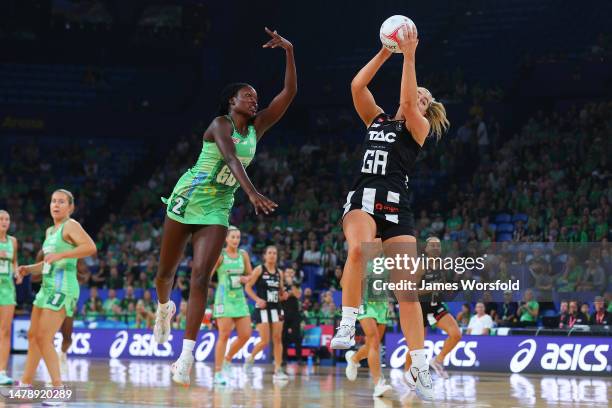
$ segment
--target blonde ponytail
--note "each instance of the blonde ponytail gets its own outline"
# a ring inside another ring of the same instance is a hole
[[[446,111],[444,105],[438,101],[432,100],[431,104],[427,109],[425,113],[425,118],[429,121],[431,128],[431,132],[439,142],[444,132],[449,129],[450,123],[447,118]]]

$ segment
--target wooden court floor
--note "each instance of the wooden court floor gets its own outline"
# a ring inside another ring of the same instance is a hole
[[[612,407],[612,377],[591,377],[487,374],[450,372],[450,379],[433,378],[437,399],[432,403],[421,402],[404,384],[400,370],[383,371],[395,389],[394,398],[374,399],[371,395],[373,388],[366,369],[361,369],[358,379],[352,383],[344,377],[344,366],[332,367],[316,367],[309,373],[306,366],[290,365],[287,370],[292,379],[284,383],[273,383],[270,365],[257,365],[247,373],[241,365],[233,364],[231,381],[226,387],[213,387],[212,364],[196,363],[189,389],[172,383],[169,360],[114,360],[71,357],[62,369],[62,375],[67,384],[76,392],[76,401],[65,405],[69,407],[284,407],[298,408],[323,407],[479,407]],[[19,379],[25,362],[25,355],[14,355],[9,363],[9,373]],[[40,366],[36,377],[43,385],[46,378],[46,370]],[[19,407],[20,405],[0,402],[0,407]],[[35,403],[20,406],[35,407]]]

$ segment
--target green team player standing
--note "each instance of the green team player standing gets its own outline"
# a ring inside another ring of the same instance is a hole
[[[77,277],[77,260],[97,253],[95,243],[79,223],[69,217],[74,210],[74,199],[71,192],[62,189],[54,191],[51,198],[50,211],[55,225],[47,229],[43,246],[44,260],[35,264],[18,267],[17,274],[22,277],[31,273],[42,274],[42,283],[33,303],[30,327],[28,334],[29,347],[21,385],[30,386],[41,358],[43,358],[50,375],[52,386],[62,386],[59,359],[54,347],[53,338],[61,326],[66,316],[73,316],[79,295],[79,287]]]
[[[226,247],[222,252],[214,270],[217,274],[218,281],[215,293],[215,298],[213,310],[213,317],[217,319],[218,335],[215,352],[215,369],[214,384],[219,385],[226,385],[227,379],[224,374],[228,371],[232,358],[244,345],[249,340],[252,330],[250,314],[244,290],[244,285],[247,281],[252,271],[252,267],[248,253],[238,247],[240,243],[241,233],[236,227],[231,226],[228,230],[226,241]],[[231,331],[235,326],[238,338],[232,343],[228,353],[226,350]]]
[[[185,385],[189,384],[196,338],[204,315],[211,272],[219,258],[226,235],[235,192],[240,185],[255,208],[256,215],[261,211],[267,214],[275,210],[276,204],[256,191],[245,171],[255,154],[256,144],[261,138],[284,114],[297,92],[297,78],[292,44],[276,33],[265,28],[271,38],[263,48],[284,48],[286,60],[284,88],[271,102],[267,108],[258,112],[258,95],[253,87],[244,83],[231,84],[221,92],[219,116],[215,118],[204,133],[202,150],[196,165],[184,174],[176,185],[169,199],[164,201],[167,205],[158,270],[155,282],[159,301],[153,335],[159,345],[169,340],[172,317],[177,306],[169,299],[177,267],[183,255],[187,240],[192,237],[193,257],[187,313],[187,319],[181,355],[172,366],[173,381]]]
[[[357,352],[353,351],[346,351],[345,358],[347,362],[346,373],[347,378],[352,382],[356,379],[361,360],[367,357],[368,361],[368,365],[375,385],[373,396],[377,397],[390,396],[393,390],[392,386],[386,383],[385,379],[381,372],[380,353],[380,344],[385,332],[388,320],[387,317],[389,305],[386,291],[376,291],[374,283],[377,279],[383,282],[388,282],[388,270],[384,274],[376,275],[372,274],[373,266],[372,261],[369,261],[366,269],[367,273],[366,275],[363,302],[359,309],[359,313],[357,319],[360,323],[363,329],[366,339],[366,343]],[[380,245],[382,251],[382,242],[377,238],[376,243]]]
[[[18,244],[17,239],[7,234],[10,227],[10,216],[8,212],[4,210],[0,210],[0,385],[9,385],[13,383],[13,379],[7,376],[6,371],[9,356],[11,347],[11,331],[16,301],[14,277],[17,266],[17,252]],[[17,284],[21,283],[21,279],[18,275]]]

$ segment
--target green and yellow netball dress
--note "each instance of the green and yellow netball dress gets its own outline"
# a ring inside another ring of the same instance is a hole
[[[388,282],[388,271],[386,271],[380,275],[372,273],[373,267],[372,261],[368,261],[366,277],[365,282],[366,284],[363,296],[363,302],[359,309],[357,320],[369,318],[375,319],[378,324],[386,325],[388,322],[387,313],[388,315],[388,301],[386,291],[378,290],[375,289],[374,281]],[[376,287],[380,287],[377,283]]]
[[[183,224],[218,225],[228,226],[229,214],[234,202],[234,193],[238,189],[239,184],[229,168],[215,142],[204,141],[202,150],[196,164],[184,173],[177,183],[169,199],[162,198],[163,202],[167,204],[167,213],[168,217]],[[232,139],[236,148],[236,155],[246,169],[255,155],[257,138],[255,128],[252,124],[248,126],[247,135],[243,136],[236,129],[230,116],[225,117],[232,122]]]
[[[73,317],[80,291],[77,276],[77,258],[66,258],[57,261],[51,264],[43,263],[42,279],[42,283],[33,303],[36,307],[59,311],[64,307],[66,311],[66,316]],[[54,227],[50,227],[47,231],[45,240],[43,244],[43,251],[45,255],[52,253],[61,253],[69,251],[75,248],[75,246],[65,241],[62,236],[64,227],[67,221],[66,221],[54,230]]]
[[[16,305],[16,299],[15,288],[13,280],[14,270],[13,260],[14,254],[14,249],[11,237],[7,235],[5,242],[0,241],[0,253],[4,252],[3,256],[0,259],[0,306]]]
[[[235,318],[249,316],[249,310],[240,277],[244,275],[244,269],[243,250],[240,250],[238,256],[235,258],[229,256],[225,249],[222,252],[223,261],[217,270],[218,282],[218,286],[215,293],[215,299],[213,316],[216,318],[222,317]]]

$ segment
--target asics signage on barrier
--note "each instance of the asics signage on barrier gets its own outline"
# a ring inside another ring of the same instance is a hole
[[[127,347],[128,355],[132,357],[169,357],[173,355],[173,350],[170,342],[173,340],[173,335],[169,335],[169,341],[161,345],[160,345],[155,342],[151,333],[133,333],[130,338],[128,331],[123,330],[116,333],[115,340],[111,345],[109,351],[109,357],[114,358],[119,358],[123,353]]]
[[[545,344],[545,350],[539,361],[539,367],[544,370],[549,371],[555,371],[602,372],[609,370],[607,354],[610,349],[610,344],[590,344],[586,342],[582,344],[566,343],[561,345],[549,342]],[[510,370],[514,373],[519,373],[526,369],[532,362],[538,347],[535,340],[530,339],[520,343],[518,347],[522,347],[513,357],[510,363]]]
[[[122,358],[161,358],[172,359],[180,354],[182,346],[183,331],[173,330],[167,342],[163,344],[156,343],[150,330],[133,329],[125,330],[103,329],[75,329],[72,338],[72,344],[68,351],[68,355],[86,355],[91,357]],[[199,334],[194,351],[195,360],[209,362],[214,360],[214,349],[218,335],[218,331],[207,331]],[[254,346],[261,339],[255,331],[246,343],[233,358],[234,361],[242,361],[249,356]],[[270,355],[266,350],[255,356],[255,361],[267,361]],[[62,335],[58,332],[54,338],[54,347],[59,350],[62,343]],[[227,345],[228,349],[237,338],[234,332],[230,337]],[[27,342],[24,347],[27,349]]]
[[[571,373],[599,375],[612,373],[609,338],[593,337],[573,337],[523,336],[465,336],[451,353],[445,358],[444,365],[451,369],[468,368],[473,371],[507,372],[518,373]],[[386,342],[388,362],[392,368],[403,368],[408,348],[401,334],[391,333],[386,335]],[[430,359],[439,353],[446,336],[434,335],[427,338],[425,348]]]
[[[460,341],[450,354],[444,359],[444,366],[461,367],[473,367],[478,365],[476,354],[476,350],[478,346],[478,341]],[[400,368],[404,366],[405,361],[408,351],[408,347],[403,337],[398,340],[398,346],[391,354],[389,358],[389,363],[392,368]],[[425,349],[429,360],[439,353],[443,346],[444,342],[443,340],[434,341],[430,340],[425,340]]]
[[[72,333],[72,342],[66,354],[83,355],[87,355],[92,353],[90,339],[91,341],[91,333],[77,333]],[[56,333],[54,339],[54,347],[59,350],[61,347],[63,339],[62,335],[60,333]]]

